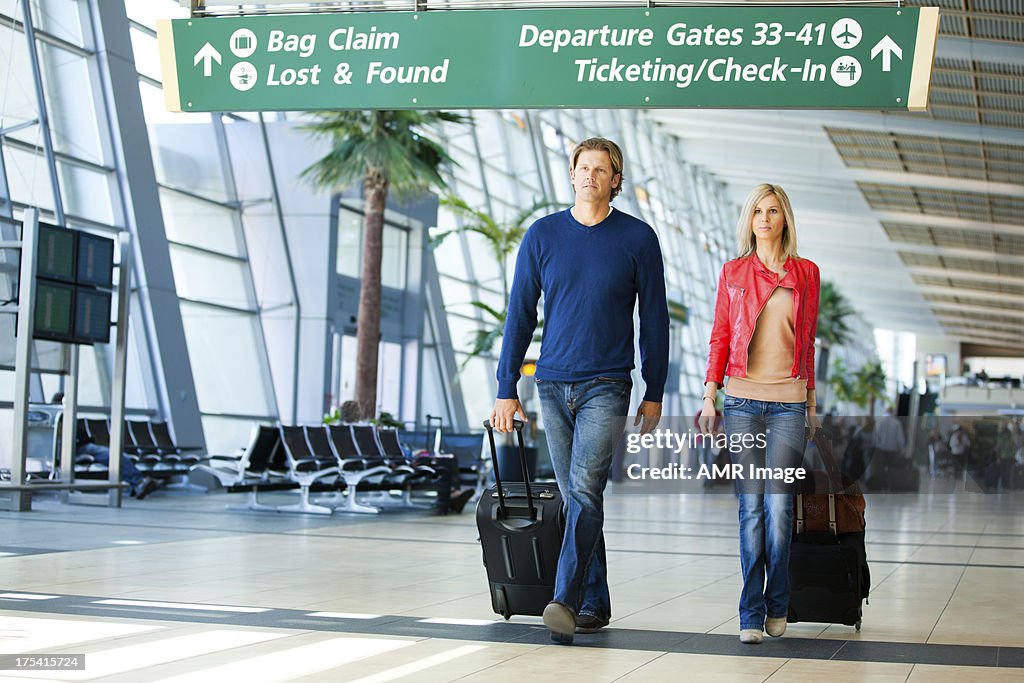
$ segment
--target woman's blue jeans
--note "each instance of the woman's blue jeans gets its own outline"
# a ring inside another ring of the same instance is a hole
[[[631,380],[604,378],[576,382],[536,380],[552,464],[565,507],[566,527],[557,568],[554,600],[570,608],[577,614],[586,614],[609,620],[611,613],[603,532],[603,497],[618,439],[622,435],[632,387]]]
[[[790,547],[793,530],[794,485],[775,480],[767,481],[763,478],[750,479],[750,466],[774,468],[799,467],[803,459],[806,403],[767,402],[726,396],[724,422],[731,447],[746,435],[747,444],[754,443],[738,452],[731,450],[732,460],[742,464],[745,478],[736,480],[739,503],[740,556],[743,585],[739,605],[740,628],[762,630],[766,617],[776,618],[787,616],[790,595],[789,572]]]

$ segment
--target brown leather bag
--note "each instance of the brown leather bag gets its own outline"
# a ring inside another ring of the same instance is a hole
[[[798,489],[795,504],[795,521],[796,533],[830,531],[835,534],[865,531],[865,501],[856,483],[842,477],[832,449],[831,435],[819,427],[812,438],[826,470],[810,470]]]

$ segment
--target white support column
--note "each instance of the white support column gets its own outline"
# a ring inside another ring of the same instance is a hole
[[[78,380],[80,351],[78,345],[73,344],[68,347],[69,362],[68,374],[65,380],[63,410],[61,430],[62,435],[60,456],[61,460],[61,483],[70,484],[74,482],[74,463],[77,447],[77,426]],[[65,489],[60,491],[60,498],[63,503],[69,503],[69,490]]]
[[[29,382],[31,374],[32,342],[36,298],[35,277],[37,260],[38,210],[32,208],[25,210],[21,244],[21,265],[19,281],[19,307],[16,334],[13,430],[14,435],[11,470],[11,485],[19,487],[25,484],[27,440],[27,416],[29,396]],[[23,490],[10,490],[10,511],[29,511],[31,507],[31,494]]]
[[[124,451],[125,394],[127,361],[130,293],[130,282],[132,266],[131,235],[122,232],[119,236],[119,246],[120,258],[118,274],[116,338],[111,400],[110,449],[109,466],[109,483],[118,485],[121,481],[121,457]],[[121,503],[122,488],[114,487],[109,490],[109,506],[119,507]]]

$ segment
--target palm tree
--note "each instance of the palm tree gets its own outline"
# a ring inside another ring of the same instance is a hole
[[[875,405],[876,399],[886,397],[886,376],[881,362],[876,361],[862,366],[854,373],[853,387],[856,403],[862,407],[868,406],[868,415],[872,417],[875,413]]]
[[[428,191],[431,187],[444,188],[446,184],[440,173],[441,166],[453,162],[443,148],[422,133],[424,129],[443,122],[462,123],[466,118],[452,113],[423,111],[341,111],[315,114],[317,121],[302,127],[318,137],[327,137],[332,147],[328,154],[303,171],[302,175],[316,187],[339,191],[361,181],[364,200],[364,230],[361,283],[357,319],[357,352],[355,398],[365,418],[375,417],[381,297],[381,268],[383,245],[384,212],[389,190],[399,196]]]
[[[832,362],[832,367],[827,380],[828,385],[834,393],[835,401],[838,402],[857,404],[857,395],[854,387],[854,383],[849,372],[841,358],[837,358]]]
[[[439,233],[431,239],[431,247],[437,247],[451,234],[463,231],[479,234],[486,240],[498,264],[501,278],[503,307],[499,310],[481,301],[471,301],[471,305],[484,312],[490,319],[483,329],[477,330],[472,339],[471,349],[463,365],[471,359],[492,350],[495,343],[502,335],[507,312],[509,294],[508,271],[508,261],[519,245],[528,228],[527,221],[539,211],[560,204],[544,200],[537,200],[529,207],[516,214],[510,221],[501,222],[485,211],[472,207],[462,199],[452,196],[441,199],[441,205],[449,208],[466,221],[461,227]]]
[[[852,340],[852,332],[846,320],[856,312],[831,281],[822,281],[820,290],[817,335],[823,341],[818,357],[816,376],[822,389],[829,385],[828,376],[830,351],[833,346],[841,346]],[[826,397],[819,392],[816,398],[819,405],[824,406]]]

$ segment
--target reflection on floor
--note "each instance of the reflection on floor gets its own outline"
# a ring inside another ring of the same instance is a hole
[[[614,618],[606,632],[578,637],[576,648],[551,645],[539,619],[518,617],[508,624],[491,612],[472,515],[440,517],[396,512],[373,518],[322,518],[224,511],[230,496],[162,492],[143,502],[127,501],[123,509],[64,505],[38,497],[31,513],[0,513],[0,653],[87,654],[84,671],[3,671],[0,680],[211,681],[503,681],[584,679],[588,681],[731,680],[1024,680],[1024,608],[1019,604],[1024,577],[1024,494],[933,494],[868,496],[868,553],[874,582],[861,633],[843,625],[791,624],[785,637],[752,647],[739,644],[736,605],[739,589],[735,501],[731,495],[608,495],[606,527]]]

